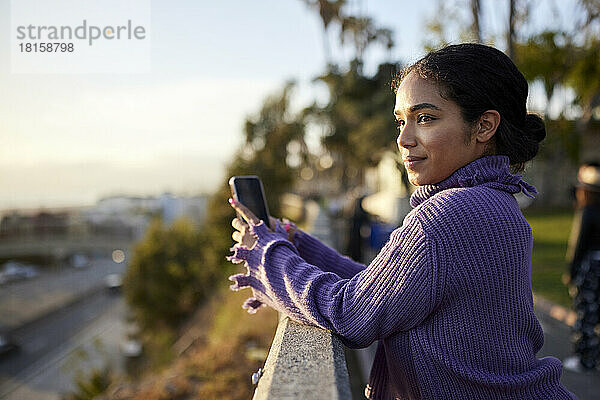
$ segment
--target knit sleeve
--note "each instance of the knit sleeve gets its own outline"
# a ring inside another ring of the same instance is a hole
[[[324,271],[304,260],[286,240],[269,237],[264,227],[256,226],[257,245],[251,249],[237,247],[233,258],[246,261],[248,274],[240,286],[249,286],[259,293],[265,303],[299,321],[319,326],[338,334],[349,347],[366,347],[374,341],[390,336],[396,332],[411,329],[425,319],[432,311],[441,298],[439,284],[441,280],[430,251],[425,234],[418,220],[414,217],[394,232],[386,245],[370,265],[349,279],[345,279],[334,273]]]
[[[342,255],[335,250],[329,247],[308,233],[298,230],[295,235],[294,243],[301,257],[308,263],[318,267],[322,270],[328,272],[332,272],[343,278],[350,278],[366,268],[363,264],[356,262],[350,258]]]

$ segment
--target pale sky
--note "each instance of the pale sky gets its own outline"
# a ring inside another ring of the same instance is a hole
[[[191,0],[151,1],[151,44],[152,72],[145,74],[12,74],[10,68],[10,0],[0,0],[0,209],[24,207],[80,205],[92,204],[100,197],[113,194],[157,195],[167,190],[177,194],[209,193],[225,178],[223,168],[243,140],[242,128],[245,117],[258,111],[264,97],[280,89],[286,80],[295,79],[300,84],[293,98],[296,109],[324,95],[324,88],[310,81],[324,69],[321,23],[316,12],[310,10],[299,0],[241,0],[221,1]],[[376,49],[367,54],[367,72],[383,61],[414,61],[422,55],[424,18],[435,11],[434,2],[416,2],[408,0],[354,1],[351,6],[372,16],[382,25],[394,29],[396,48],[390,53]],[[493,20],[487,25],[501,30],[505,12],[501,9],[486,14]],[[347,54],[335,47],[336,60],[344,60]],[[332,34],[331,44],[337,43]]]

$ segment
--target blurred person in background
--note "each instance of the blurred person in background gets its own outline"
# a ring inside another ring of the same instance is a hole
[[[574,217],[567,255],[571,267],[566,282],[571,286],[569,291],[573,299],[577,317],[572,336],[575,356],[567,358],[564,362],[565,368],[575,371],[591,370],[596,368],[600,354],[600,336],[597,330],[600,313],[600,163],[585,163],[580,167],[578,173],[578,184],[575,189],[576,201],[576,212]]]
[[[354,201],[352,213],[350,220],[350,226],[345,253],[357,262],[363,262],[363,248],[365,244],[365,237],[368,236],[364,231],[370,229],[371,216],[363,207],[363,202],[367,195],[361,195]]]
[[[259,220],[242,204],[229,200],[240,216],[232,221],[234,245],[230,261],[246,265],[247,273],[234,275],[232,289],[252,288],[253,296],[242,305],[252,313],[267,304],[294,319],[330,330],[351,348],[367,347],[375,341],[379,342],[365,394],[370,399],[576,399],[560,382],[562,364],[556,357],[535,357],[545,341],[542,328],[534,313],[531,279],[532,232],[514,197],[515,193],[536,194],[536,190],[514,173],[535,156],[546,133],[541,117],[527,112],[528,83],[509,57],[495,48],[478,44],[459,44],[436,50],[402,71],[393,83],[396,99],[394,113],[398,126],[397,144],[411,183],[417,186],[409,201],[413,208],[374,260],[367,266],[346,258],[291,223]]]

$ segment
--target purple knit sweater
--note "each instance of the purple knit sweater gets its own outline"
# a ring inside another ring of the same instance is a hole
[[[370,399],[572,399],[577,398],[560,384],[561,362],[553,357],[535,358],[544,341],[542,329],[534,314],[530,276],[532,233],[513,195],[521,191],[530,196],[537,191],[518,176],[509,173],[508,157],[503,156],[487,156],[466,165],[438,184],[419,186],[410,199],[413,209],[370,265],[366,267],[343,256],[304,232],[298,232],[293,245],[280,230],[271,233],[262,222],[252,228],[258,243],[251,249],[234,246],[232,262],[245,262],[248,274],[232,276],[234,290],[251,286],[255,296],[243,305],[253,311],[265,303],[299,321],[325,328],[338,335],[348,347],[366,347],[375,341],[379,342],[366,393]]]

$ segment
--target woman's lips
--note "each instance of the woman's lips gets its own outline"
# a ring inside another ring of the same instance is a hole
[[[424,157],[408,157],[403,159],[404,164],[406,168],[408,168],[412,169],[419,164],[426,160],[426,158]]]

